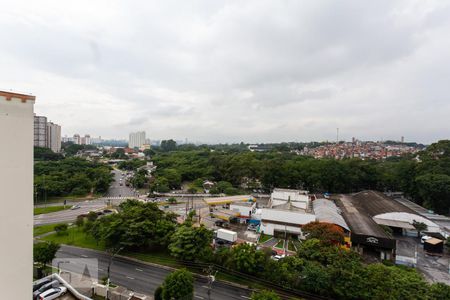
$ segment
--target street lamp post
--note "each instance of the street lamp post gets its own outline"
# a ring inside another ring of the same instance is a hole
[[[107,280],[106,294],[106,298],[107,300],[109,299],[109,295],[110,277],[110,268],[113,261],[113,258],[124,248],[122,247],[115,252],[111,254],[110,259],[108,265],[107,271],[107,275],[108,279]]]

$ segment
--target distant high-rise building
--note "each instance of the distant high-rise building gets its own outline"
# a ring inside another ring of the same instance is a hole
[[[84,137],[84,144],[86,145],[90,145],[91,143],[91,138],[89,134],[86,134]]]
[[[48,148],[55,152],[60,152],[61,148],[61,126],[47,121],[47,117],[34,115],[34,146]]]
[[[81,144],[81,138],[79,134],[74,134],[73,139],[73,143],[79,145]]]
[[[39,147],[43,147],[43,148],[47,147],[47,117],[34,115],[34,146]]]
[[[51,122],[47,122],[46,126],[47,136],[47,143],[46,147],[51,149],[53,152],[58,153],[61,151],[61,126],[53,123]]]
[[[141,131],[139,132],[130,133],[129,136],[129,148],[141,148],[141,146],[145,144],[146,139],[145,135],[146,137],[145,131]]]
[[[402,136],[401,139],[401,143],[404,143],[404,136]]]

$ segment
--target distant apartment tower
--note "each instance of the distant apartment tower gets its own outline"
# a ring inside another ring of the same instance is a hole
[[[33,277],[33,164],[34,106],[35,96],[0,91],[0,138],[4,147],[0,147],[0,199],[4,200],[0,212],[0,239],[2,244],[1,248],[0,263],[2,270],[0,274],[0,285],[2,289],[1,299],[28,299],[32,293],[30,281]],[[8,199],[15,199],[9,202]]]
[[[86,134],[84,137],[84,144],[87,145],[91,145],[92,141],[91,143],[91,138],[89,134]]]
[[[146,138],[146,136],[145,131],[139,131],[141,132],[137,132],[131,133],[129,135],[129,148],[141,148],[141,146],[145,144]]]
[[[79,145],[81,144],[81,138],[79,134],[74,134],[73,139],[73,143]]]
[[[39,147],[43,147],[43,148],[47,147],[47,117],[43,116],[38,116],[34,115],[34,146]]]
[[[47,121],[47,117],[34,115],[34,146],[39,147],[49,148],[54,152],[60,152],[61,148],[61,126]]]
[[[47,134],[47,143],[46,147],[51,149],[53,152],[58,153],[61,151],[61,126],[53,123],[51,122],[47,122],[46,128]]]

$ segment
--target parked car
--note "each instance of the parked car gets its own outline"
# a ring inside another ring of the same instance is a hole
[[[430,236],[425,235],[421,237],[421,243],[424,244],[426,240],[433,238]]]
[[[52,281],[51,279],[47,278],[43,278],[39,280],[38,280],[33,283],[33,292],[37,290],[44,285]]]
[[[277,261],[285,257],[285,255],[277,255],[279,254],[272,256],[271,258],[276,261]]]
[[[55,280],[45,284],[38,289],[33,292],[33,299],[38,299],[38,296],[47,290],[51,288],[54,288],[59,286],[60,284],[58,280]]]
[[[57,298],[63,295],[67,292],[67,288],[62,286],[60,287],[50,289],[39,295],[39,299],[42,300],[52,300]]]
[[[252,231],[256,231],[258,226],[255,224],[250,224],[249,226],[248,224],[247,230]]]
[[[71,208],[71,210],[75,210],[80,208],[80,205],[73,205]]]

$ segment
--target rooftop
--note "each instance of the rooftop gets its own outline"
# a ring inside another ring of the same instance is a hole
[[[349,231],[350,229],[341,214],[341,211],[332,200],[324,199],[317,199],[312,202],[313,206],[313,209],[318,221],[330,223],[338,225],[343,228]]]
[[[203,198],[204,202],[208,205],[219,205],[228,204],[236,202],[254,202],[255,200],[253,196],[249,195],[239,195],[237,196],[233,196],[217,197]]]
[[[363,206],[357,198],[347,195],[342,195],[340,199],[336,201],[337,206],[341,209],[343,216],[346,222],[349,226],[352,232],[357,234],[374,236],[388,239],[392,239],[385,232],[372,218],[366,211]]]
[[[35,96],[24,94],[12,92],[4,91],[0,91],[0,96],[1,96],[5,97],[7,101],[9,101],[13,98],[15,98],[19,99],[23,102],[25,102],[28,100],[35,101]]]

